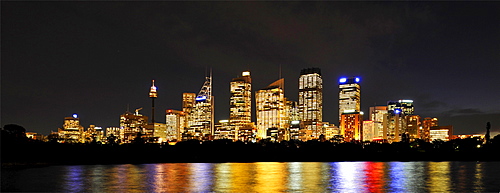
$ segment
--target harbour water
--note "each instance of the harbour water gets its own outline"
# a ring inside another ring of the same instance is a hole
[[[39,192],[500,192],[500,162],[257,162],[255,163],[171,163],[104,165],[63,165],[29,168],[18,168],[2,169],[2,191]]]

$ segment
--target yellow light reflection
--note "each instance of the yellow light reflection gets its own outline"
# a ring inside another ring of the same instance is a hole
[[[429,162],[428,165],[429,168],[428,173],[429,180],[427,180],[428,185],[427,187],[429,192],[449,192],[451,187],[450,178],[450,162]]]
[[[234,171],[231,170],[231,164],[229,163],[220,163],[215,165],[215,185],[214,183],[215,190],[223,192],[227,191],[232,189],[232,186],[231,181],[233,181],[232,174]]]
[[[285,184],[286,180],[286,176],[289,176],[284,163],[264,162],[266,163],[256,163],[256,169],[257,173],[256,175],[257,179],[257,183],[255,188],[256,192],[284,192],[286,189]]]
[[[322,182],[324,177],[328,177],[328,172],[324,175],[322,175],[323,166],[324,164],[323,163],[315,162],[303,162],[302,165],[302,180],[303,178],[302,186],[304,187],[303,191],[304,190],[315,192],[320,192],[326,187],[321,187],[327,185]]]
[[[229,163],[230,167],[229,169],[231,172],[231,182],[230,180],[231,185],[230,186],[231,188],[229,192],[256,192],[256,191],[253,186],[249,186],[249,184],[256,184],[255,179],[256,181],[256,165],[253,163]]]

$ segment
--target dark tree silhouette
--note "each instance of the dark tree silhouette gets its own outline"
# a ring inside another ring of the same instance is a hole
[[[2,129],[2,142],[6,143],[17,142],[26,142],[27,140],[26,133],[26,129],[23,127],[19,125],[13,124],[6,124]]]

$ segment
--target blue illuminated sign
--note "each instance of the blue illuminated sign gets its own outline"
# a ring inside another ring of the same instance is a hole
[[[347,78],[340,78],[339,81],[339,83],[346,83],[347,82]]]
[[[358,77],[356,77],[355,80],[356,83],[359,83],[360,82],[360,78]]]
[[[76,113],[72,115],[74,119],[75,118],[78,118],[78,115]]]
[[[400,114],[401,112],[401,110],[400,109],[396,109],[394,110],[395,114]]]
[[[208,98],[205,96],[201,96],[196,98],[197,101],[205,100]]]

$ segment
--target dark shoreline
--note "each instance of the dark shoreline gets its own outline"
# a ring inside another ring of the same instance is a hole
[[[423,145],[416,148],[404,143],[390,144],[374,144],[366,145],[346,143],[336,144],[328,142],[273,143],[249,143],[221,141],[213,141],[211,142],[187,142],[174,145],[146,144],[128,144],[118,145],[96,144],[69,144],[47,143],[2,144],[1,159],[3,168],[36,167],[54,165],[83,165],[106,164],[132,164],[155,163],[203,163],[248,162],[327,162],[350,161],[378,161],[382,162],[397,161],[500,161],[498,155],[499,149],[492,146],[487,146],[480,148],[452,148],[445,146],[438,147],[427,145]]]

